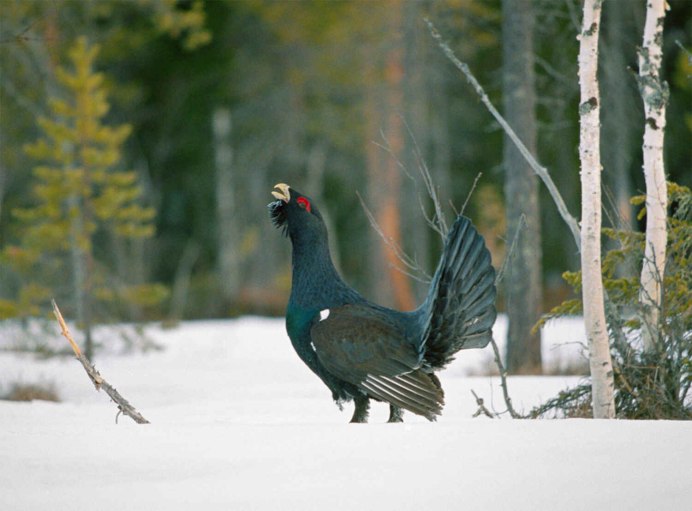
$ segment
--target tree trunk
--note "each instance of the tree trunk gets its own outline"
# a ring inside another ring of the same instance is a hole
[[[70,249],[73,284],[79,328],[85,333],[85,353],[88,358],[93,359],[92,318],[92,300],[90,276],[91,265],[90,261],[91,257],[84,247],[90,243],[84,232],[84,206],[76,195],[72,195],[68,201],[71,212],[70,239]]]
[[[423,56],[425,51],[429,46],[429,41],[416,36],[418,26],[424,14],[424,4],[419,2],[405,2],[403,21],[404,74],[403,78],[405,126],[403,136],[405,142],[401,161],[407,170],[405,174],[403,193],[403,204],[418,205],[421,200],[425,203],[427,197],[422,195],[425,189],[420,173],[422,164],[416,156],[416,147],[420,154],[420,158],[430,162],[430,127],[428,111],[431,90],[436,90],[429,82],[429,66]],[[405,250],[415,261],[419,269],[431,275],[434,270],[431,266],[429,250],[431,230],[419,207],[403,207],[402,211],[405,240]],[[413,293],[415,304],[421,303],[427,295],[429,284],[422,278],[409,280]],[[424,276],[418,271],[418,277]]]
[[[6,183],[7,178],[6,177],[6,172],[4,167],[0,161],[0,222],[2,219],[3,207],[3,200],[5,195]]]
[[[169,313],[168,318],[170,322],[176,323],[184,318],[191,278],[194,267],[200,253],[200,247],[193,239],[189,239],[186,244],[179,261],[174,277],[170,301]]]
[[[629,171],[634,151],[632,146],[633,128],[637,123],[635,110],[631,107],[635,95],[627,69],[627,50],[632,47],[627,35],[632,29],[634,25],[627,12],[631,7],[628,2],[612,1],[605,4],[601,48],[602,71],[601,88],[602,105],[606,105],[608,115],[602,120],[602,140],[609,141],[603,155],[604,181],[612,192],[614,215],[613,228],[633,229],[635,225],[633,208],[630,202],[633,188]]]
[[[233,302],[238,292],[239,280],[239,242],[238,222],[234,215],[235,211],[235,195],[233,173],[233,154],[230,141],[231,133],[231,115],[229,109],[220,107],[214,111],[212,124],[214,139],[216,178],[217,243],[218,247],[218,270],[223,301],[227,309]]]
[[[506,239],[514,239],[523,214],[526,220],[526,226],[520,234],[513,254],[507,254],[510,259],[505,279],[507,312],[509,321],[507,349],[507,369],[514,374],[540,374],[542,368],[540,331],[532,333],[532,328],[540,317],[542,306],[541,270],[542,262],[538,181],[531,167],[508,136],[504,136],[503,164],[505,171],[505,185],[507,232]],[[532,0],[502,0],[503,27],[503,100],[505,117],[531,153],[536,154],[535,80],[534,73],[533,25]]]
[[[403,6],[402,0],[392,0],[388,3],[390,16],[387,25],[388,41],[384,59],[384,86],[382,91],[370,91],[369,100],[368,117],[370,124],[366,137],[368,166],[368,192],[375,219],[386,237],[395,245],[402,246],[400,205],[402,194],[402,176],[398,165],[404,148],[403,101],[403,53],[401,41]],[[378,237],[373,243],[373,259],[371,264],[375,286],[376,299],[381,303],[395,307],[401,310],[413,310],[416,305],[408,276],[399,269],[401,264],[395,251]],[[375,133],[383,132],[390,154],[382,156],[382,148],[374,146],[373,141],[379,139]]]
[[[581,242],[582,290],[585,327],[588,339],[590,368],[592,383],[592,405],[594,418],[615,418],[613,373],[604,306],[604,293],[601,269],[601,177],[600,142],[600,101],[597,75],[598,63],[598,43],[602,0],[584,0],[583,24],[580,36],[579,65],[580,99],[580,144],[579,148],[581,167],[582,207]]]
[[[321,205],[320,211],[329,234],[328,240],[332,261],[336,269],[341,273],[341,264],[338,241],[338,233],[332,218],[331,213],[323,194],[328,152],[328,147],[325,140],[321,140],[311,146],[307,156],[305,186],[305,191],[316,203]]]
[[[662,289],[661,285],[665,269],[667,230],[666,222],[667,204],[667,188],[664,168],[663,149],[666,105],[668,97],[668,86],[660,77],[660,71],[662,56],[662,36],[665,13],[665,0],[648,0],[643,45],[639,53],[639,85],[644,104],[645,120],[645,128],[643,144],[643,166],[646,184],[646,242],[641,278],[640,301],[643,311],[643,320],[642,331],[645,351],[655,351],[658,339],[659,319],[662,300]]]

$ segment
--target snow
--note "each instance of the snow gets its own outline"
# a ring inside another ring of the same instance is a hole
[[[95,391],[79,363],[70,357],[39,358],[28,353],[0,352],[0,385],[6,387],[12,382],[53,383],[63,402],[0,402],[0,510],[140,510],[398,509],[533,510],[687,509],[692,468],[692,423],[668,421],[523,420],[471,418],[477,409],[471,388],[499,411],[503,406],[497,378],[480,376],[491,350],[462,351],[456,362],[440,375],[446,394],[446,410],[435,424],[406,413],[404,424],[386,424],[387,406],[375,402],[368,425],[350,425],[351,406],[339,412],[326,389],[295,355],[280,320],[250,317],[229,321],[188,322],[173,330],[150,326],[146,334],[165,349],[125,353],[118,338],[111,333],[109,347],[95,357],[98,370],[153,424],[139,426],[125,416],[115,423],[116,408],[104,393]],[[527,410],[582,378],[578,377],[514,377],[508,382],[516,408]],[[546,359],[558,366],[575,361],[584,335],[576,319],[553,323],[544,331]],[[17,345],[16,329],[0,324],[0,346]],[[497,338],[503,338],[503,321],[496,327]],[[67,343],[55,334],[50,344]]]

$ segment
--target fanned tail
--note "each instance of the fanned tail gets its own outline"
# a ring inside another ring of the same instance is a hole
[[[434,368],[441,368],[451,361],[458,350],[485,347],[492,338],[492,328],[497,314],[495,306],[496,292],[495,283],[495,271],[491,264],[490,254],[481,235],[477,231],[468,218],[459,216],[448,233],[442,257],[432,282],[428,297],[420,310],[425,327],[423,338],[426,362]]]

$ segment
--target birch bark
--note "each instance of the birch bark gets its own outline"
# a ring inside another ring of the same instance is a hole
[[[639,300],[643,310],[643,318],[642,332],[645,351],[654,351],[657,345],[659,317],[662,300],[662,290],[661,285],[665,269],[667,230],[667,188],[664,167],[663,150],[666,107],[668,96],[667,84],[660,79],[660,71],[662,56],[662,37],[665,14],[665,0],[648,0],[644,32],[643,45],[639,53],[639,86],[644,105],[645,119],[645,128],[643,142],[643,168],[646,186],[646,238]]]
[[[580,144],[579,149],[581,165],[582,207],[581,241],[582,290],[585,327],[588,340],[590,369],[592,384],[592,405],[594,418],[615,418],[613,373],[605,315],[604,296],[601,268],[601,183],[600,138],[600,100],[597,75],[598,61],[598,45],[602,0],[584,0],[583,24],[580,36],[579,67],[580,97]]]

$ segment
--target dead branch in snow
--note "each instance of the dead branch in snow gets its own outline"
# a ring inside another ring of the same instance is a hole
[[[477,395],[473,389],[470,390],[476,400],[476,402],[479,408],[473,415],[474,418],[482,414],[490,418],[495,418],[494,414],[488,410],[484,403],[484,400]]]
[[[105,380],[81,351],[79,347],[72,337],[64,319],[55,301],[56,300],[52,300],[53,310],[55,316],[60,325],[62,334],[69,342],[75,354],[77,359],[82,365],[97,391],[103,389],[110,398],[117,404],[119,411],[115,418],[117,424],[117,418],[121,413],[128,416],[139,424],[149,424],[149,421],[142,416],[118,391]]]
[[[503,396],[507,410],[512,418],[517,419],[527,418],[526,417],[516,412],[513,406],[511,398],[509,395],[507,384],[507,372],[502,362],[499,350],[494,338],[490,340],[494,352],[495,360],[499,370],[501,381],[501,387],[503,392]]]
[[[498,345],[493,336],[490,341],[494,354],[494,358],[499,374],[503,396],[507,410],[512,418],[518,419],[527,417],[518,413],[513,407],[512,401],[508,391],[507,378],[507,371],[503,363]],[[501,267],[498,271],[495,280],[495,285],[498,287],[505,274],[508,262],[512,256],[516,248],[521,230],[526,226],[526,218],[523,214],[519,220],[518,224],[508,251]],[[480,398],[476,397],[477,402],[480,407],[479,399]],[[501,415],[496,412],[495,417]]]

